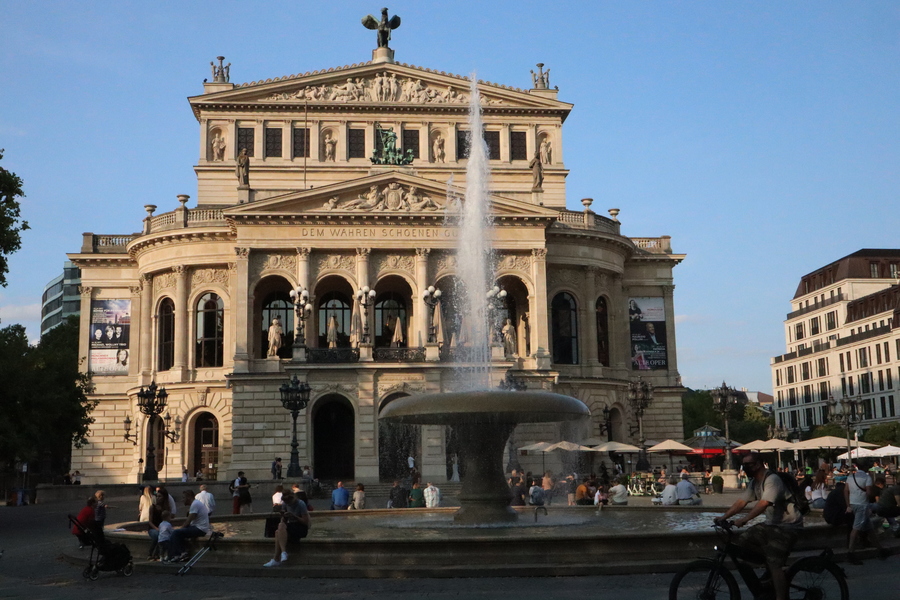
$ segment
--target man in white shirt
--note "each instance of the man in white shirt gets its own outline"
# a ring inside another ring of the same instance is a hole
[[[207,487],[206,484],[200,484],[200,491],[196,496],[196,500],[203,502],[207,506],[208,514],[211,515],[214,513],[216,506],[216,502],[213,494],[207,491]]]
[[[623,475],[617,485],[610,488],[609,493],[610,504],[614,506],[617,505],[627,505],[628,501],[628,491],[625,483],[627,480]]]
[[[188,555],[184,548],[184,539],[202,537],[210,533],[211,529],[208,510],[204,503],[196,499],[193,490],[183,491],[185,506],[189,506],[188,515],[182,526],[173,531],[170,544],[170,554],[175,557],[172,562],[183,562],[188,559]]]
[[[428,482],[424,493],[426,508],[436,508],[439,506],[441,497],[440,494],[440,490],[430,482]]]
[[[871,477],[854,464],[854,470],[847,478],[844,490],[844,495],[847,506],[847,512],[853,514],[853,523],[849,538],[848,561],[852,564],[861,566],[862,562],[855,554],[854,549],[860,533],[864,533],[872,545],[878,549],[879,555],[883,560],[890,553],[882,547],[876,534],[871,520],[869,500],[872,496],[873,484]]]

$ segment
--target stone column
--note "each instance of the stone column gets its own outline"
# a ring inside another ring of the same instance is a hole
[[[535,297],[531,309],[532,351],[536,358],[538,369],[550,369],[549,301],[547,287],[547,265],[546,260],[547,248],[536,248],[531,251],[533,256],[532,267],[532,276],[535,283]]]
[[[153,366],[152,361],[153,356],[152,345],[153,321],[153,274],[145,273],[140,276],[142,289],[139,328],[139,357],[142,385],[148,385],[152,379]]]
[[[429,323],[430,312],[422,297],[422,293],[431,284],[427,281],[428,273],[428,259],[431,249],[429,248],[416,248],[416,255],[415,276],[418,289],[414,291],[412,301],[414,304],[414,313],[418,313],[417,325],[412,334],[417,337],[415,344],[411,343],[408,345],[421,347],[425,345],[428,339]]]
[[[433,159],[431,155],[431,151],[429,135],[430,127],[431,124],[424,121],[419,129],[419,138],[420,154],[419,163],[432,163]]]
[[[509,124],[505,124],[501,127],[500,140],[500,160],[504,163],[511,163],[510,137],[510,128]]]
[[[580,345],[582,350],[581,364],[593,369],[599,365],[597,342],[596,313],[596,304],[597,296],[595,282],[596,267],[586,265],[583,269],[585,295],[581,315],[582,323],[579,334],[583,341]]]
[[[130,339],[139,340],[144,328],[143,321],[138,322],[138,326],[136,332],[134,326],[136,315],[143,315],[142,289],[143,289],[142,283],[139,279],[136,286],[130,286],[131,302],[132,325]],[[128,353],[129,351],[128,366],[129,376],[134,376],[140,374],[140,365],[138,361],[134,360],[136,346],[129,343]],[[138,359],[140,359],[140,351],[138,351]]]
[[[93,288],[88,286],[79,286],[78,288],[81,298],[81,304],[79,318],[79,330],[81,334],[79,337],[79,363],[86,372],[92,367],[89,363],[90,343],[92,332],[90,328],[91,318],[91,304]]]
[[[621,274],[615,274],[613,278],[612,290],[616,292],[616,299],[613,303],[615,311],[614,331],[611,326],[611,345],[614,338],[618,343],[610,347],[614,352],[611,357],[613,364],[619,368],[624,369],[629,373],[631,372],[631,355],[632,349],[629,317],[627,311],[627,305],[630,291],[624,282]]]
[[[447,132],[447,138],[445,141],[445,163],[457,163],[457,134],[458,126],[455,122],[448,125]]]
[[[234,313],[235,332],[234,345],[235,350],[234,359],[234,373],[249,373],[249,324],[251,307],[249,301],[249,248],[236,246],[235,250],[237,259],[232,274],[233,279],[229,287],[234,291],[234,296],[232,301]]]
[[[533,158],[535,150],[538,148],[537,141],[538,134],[536,125],[533,124],[528,127],[528,132],[526,138],[526,157],[529,161]]]
[[[298,285],[303,288],[309,290],[310,283],[309,280],[309,258],[311,249],[307,247],[296,247],[297,257],[297,277]]]
[[[188,269],[183,265],[177,265],[172,269],[176,276],[175,301],[175,338],[173,370],[177,371],[179,380],[184,380],[187,367],[188,325]]]
[[[356,261],[358,288],[354,291],[354,295],[364,287],[369,285],[369,257],[371,250],[370,248],[357,248],[357,263]],[[371,305],[366,309],[360,307],[360,311],[366,310],[366,317],[363,324],[363,329],[365,329],[367,323],[370,336],[370,343],[366,344],[360,342],[360,362],[371,362],[374,343],[374,330],[373,307]],[[359,335],[362,336],[362,330]]]
[[[665,305],[666,329],[666,344],[668,367],[668,385],[678,385],[677,380],[679,376],[677,365],[677,358],[675,334],[675,318],[673,297],[675,285],[662,285]]]
[[[319,162],[323,160],[324,156],[320,147],[320,130],[321,124],[317,121],[308,121],[304,126],[308,127],[309,143],[309,156],[308,160]]]
[[[340,121],[338,131],[338,137],[335,154],[335,160],[346,162],[349,158],[348,130],[347,121]],[[324,157],[324,151],[323,153],[323,159]]]
[[[282,123],[282,158],[285,160],[290,160],[293,155],[293,144],[292,125],[290,120],[287,120]]]

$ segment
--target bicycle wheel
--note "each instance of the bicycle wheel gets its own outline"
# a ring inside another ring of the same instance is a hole
[[[669,600],[739,600],[740,594],[737,583],[731,573],[710,559],[704,559],[690,563],[675,575],[670,585],[669,592]]]
[[[825,560],[817,557],[810,557],[796,562],[787,572],[787,578],[789,582],[789,597],[793,600],[849,600],[849,592],[844,574],[841,568],[829,560]]]

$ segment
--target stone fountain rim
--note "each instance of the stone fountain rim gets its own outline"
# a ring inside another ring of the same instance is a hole
[[[378,419],[402,423],[425,425],[429,424],[448,425],[467,423],[506,423],[510,424],[567,421],[590,417],[590,411],[584,403],[573,397],[545,391],[517,391],[482,390],[463,392],[444,392],[412,395],[394,400],[382,409]]]

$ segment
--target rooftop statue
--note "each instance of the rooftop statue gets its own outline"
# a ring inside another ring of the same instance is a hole
[[[400,17],[396,15],[388,19],[388,8],[382,8],[382,12],[380,20],[371,15],[366,16],[362,19],[362,23],[367,29],[377,30],[377,42],[379,48],[388,48],[391,37],[391,30],[399,28],[401,21]]]
[[[394,165],[407,165],[412,163],[414,159],[412,150],[408,149],[404,152],[402,149],[397,147],[397,135],[391,128],[383,129],[376,122],[376,135],[380,142],[380,150],[376,147],[370,159],[373,164]]]

